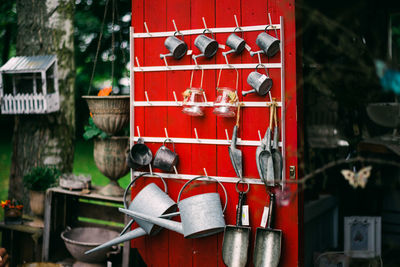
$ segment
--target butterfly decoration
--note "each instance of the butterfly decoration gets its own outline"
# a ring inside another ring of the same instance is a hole
[[[371,174],[372,166],[368,166],[363,168],[361,170],[357,172],[352,172],[354,171],[343,169],[345,170],[341,170],[341,172],[344,177],[349,183],[353,188],[357,188],[359,186],[364,189]]]

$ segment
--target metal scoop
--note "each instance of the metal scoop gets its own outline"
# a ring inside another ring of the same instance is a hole
[[[254,261],[254,266],[259,267],[277,267],[279,263],[280,259],[281,252],[282,232],[281,230],[272,229],[271,227],[273,218],[272,219],[274,201],[275,195],[270,193],[269,214],[267,228],[258,227],[256,231],[256,238],[255,242],[253,259]]]
[[[243,167],[242,166],[242,151],[236,148],[237,136],[237,131],[239,127],[240,109],[240,102],[238,105],[237,117],[236,124],[234,127],[233,131],[231,144],[229,148],[229,153],[231,161],[237,176],[238,177],[242,178],[243,177],[242,172]]]
[[[257,167],[261,179],[264,183],[268,183],[269,185],[273,185],[274,177],[274,169],[272,156],[271,149],[271,131],[273,118],[274,108],[272,104],[270,112],[270,123],[264,137],[261,142],[261,145],[257,148],[256,153],[256,159]]]
[[[245,200],[246,195],[249,190],[249,184],[247,184],[248,187],[246,191],[238,191],[238,185],[241,181],[236,184],[236,190],[239,194],[239,199],[236,214],[236,225],[227,225],[225,228],[223,240],[222,254],[224,263],[229,267],[241,267],[246,265],[247,259],[247,255],[248,251],[251,228],[249,227],[242,226],[241,220],[242,218],[242,207]]]

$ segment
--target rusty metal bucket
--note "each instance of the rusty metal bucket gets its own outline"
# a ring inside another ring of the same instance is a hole
[[[181,223],[174,221],[155,217],[147,214],[120,208],[120,211],[128,215],[137,219],[145,220],[149,222],[179,233],[183,234],[185,238],[197,238],[212,235],[223,231],[225,227],[225,222],[223,214],[227,205],[227,193],[223,185],[217,180],[211,177],[199,176],[188,181],[181,189],[178,196],[178,206],[181,219]],[[224,190],[225,198],[226,199],[224,209],[222,209],[219,193],[206,193],[189,197],[183,200],[180,200],[183,191],[190,182],[201,178],[212,179],[219,183]]]

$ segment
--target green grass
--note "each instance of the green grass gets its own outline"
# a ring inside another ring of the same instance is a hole
[[[101,173],[97,168],[94,161],[93,156],[93,140],[87,141],[80,140],[76,142],[75,148],[74,163],[73,173],[78,174],[90,174],[92,178],[92,184],[97,185],[103,186],[108,184],[110,180]],[[129,184],[130,180],[130,174],[128,173],[127,175],[119,179],[118,181],[121,187],[125,188]]]

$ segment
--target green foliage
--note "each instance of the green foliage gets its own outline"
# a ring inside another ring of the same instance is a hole
[[[107,138],[109,136],[95,125],[92,117],[89,117],[88,123],[90,124],[84,126],[84,131],[83,136],[85,140],[89,140],[90,139],[98,136],[103,139]]]
[[[23,182],[25,187],[31,190],[38,191],[44,191],[49,188],[56,185],[58,180],[58,178],[61,174],[59,170],[55,168],[43,167],[33,167],[30,172],[23,177]]]

